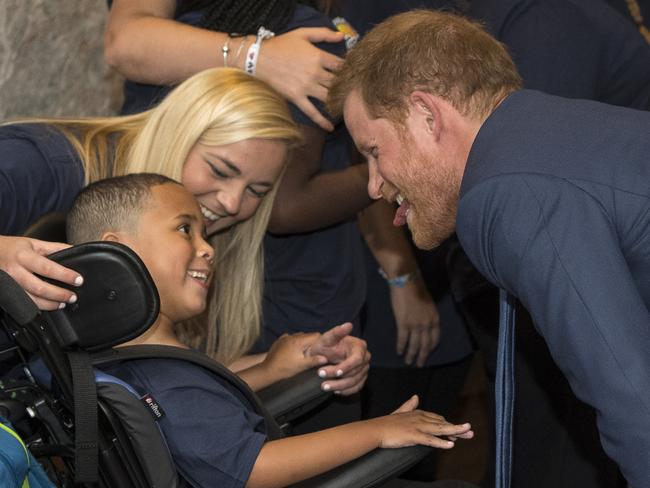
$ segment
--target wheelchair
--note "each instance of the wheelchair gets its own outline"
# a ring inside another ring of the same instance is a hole
[[[0,364],[15,363],[13,379],[3,379],[0,389],[0,413],[11,421],[57,486],[120,487],[130,488],[187,486],[177,473],[163,436],[151,413],[129,385],[100,371],[99,366],[112,362],[148,358],[173,358],[192,362],[218,375],[242,394],[265,421],[269,440],[285,435],[280,425],[304,413],[323,399],[319,377],[311,370],[256,394],[227,368],[195,351],[163,346],[138,345],[120,349],[112,347],[141,335],[156,319],[159,307],[157,291],[144,265],[130,249],[117,243],[95,242],[70,248],[50,256],[56,261],[81,273],[85,278],[85,284],[76,290],[78,303],[55,312],[39,312],[31,300],[8,274],[0,271],[0,306],[6,345],[0,352]],[[349,488],[393,485],[391,480],[426,456],[431,448],[416,446],[402,449],[379,449],[331,471],[294,485],[303,488]],[[471,485],[452,481],[431,483],[405,482],[414,487],[463,487]],[[41,361],[31,360],[37,354]]]

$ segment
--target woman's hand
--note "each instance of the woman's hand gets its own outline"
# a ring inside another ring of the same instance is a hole
[[[308,117],[325,130],[332,131],[334,126],[313,104],[308,98],[312,97],[325,102],[334,73],[344,62],[339,57],[317,48],[313,43],[326,42],[342,42],[344,37],[342,33],[326,28],[299,28],[277,36],[264,42],[261,49],[257,65],[256,75],[274,87],[278,92],[295,105]]]
[[[375,423],[380,439],[380,446],[384,448],[396,448],[410,446],[418,444],[444,449],[454,448],[456,438],[471,439],[474,434],[469,423],[457,425],[449,423],[441,416],[434,413],[419,410],[415,410],[418,404],[418,397],[414,395],[399,408],[390,415],[373,419],[369,421]]]
[[[407,283],[402,287],[390,286],[391,301],[397,328],[396,353],[404,356],[404,361],[407,366],[415,363],[417,367],[423,367],[430,352],[438,345],[440,337],[440,317],[436,306],[422,279],[419,277]]]
[[[83,284],[83,279],[79,274],[52,261],[45,256],[69,247],[68,244],[48,242],[24,237],[0,236],[0,268],[6,272],[22,287],[41,310],[56,310],[64,307],[66,303],[72,303],[76,302],[76,296],[73,292],[46,282],[34,275],[38,275],[75,286]]]
[[[324,356],[330,364],[319,369],[319,376],[324,379],[333,378],[322,383],[322,388],[327,391],[331,391],[343,395],[351,395],[361,390],[367,378],[369,363],[371,356],[367,349],[367,345],[365,341],[359,338],[349,335],[354,327],[348,322],[334,327],[323,334],[309,347],[308,354]]]

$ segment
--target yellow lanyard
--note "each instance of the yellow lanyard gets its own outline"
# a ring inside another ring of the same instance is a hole
[[[13,436],[20,444],[23,448],[27,459],[28,467],[29,469],[30,462],[30,458],[26,447],[22,440],[15,431],[8,427],[2,423],[0,423],[0,428],[1,428]],[[28,476],[26,475],[21,488],[29,488]]]

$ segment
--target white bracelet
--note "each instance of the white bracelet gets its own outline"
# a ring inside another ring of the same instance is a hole
[[[245,63],[245,71],[251,75],[255,75],[257,62],[262,41],[272,38],[275,34],[271,31],[263,27],[259,28],[255,42],[249,47],[246,58]]]

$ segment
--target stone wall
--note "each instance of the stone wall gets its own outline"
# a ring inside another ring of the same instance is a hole
[[[115,114],[121,103],[121,79],[104,62],[102,48],[102,35],[108,12],[106,0],[0,0],[0,120],[23,116],[49,115],[82,116]]]

